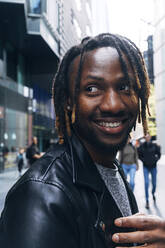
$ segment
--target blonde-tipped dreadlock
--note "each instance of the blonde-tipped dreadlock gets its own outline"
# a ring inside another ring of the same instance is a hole
[[[95,37],[87,37],[77,46],[72,47],[65,55],[60,64],[53,83],[53,97],[55,109],[56,117],[56,128],[57,128],[60,141],[61,144],[64,140],[65,135],[71,135],[72,126],[75,121],[76,115],[76,107],[78,95],[80,84],[81,72],[83,64],[83,60],[87,52],[101,47],[113,47],[117,50],[121,64],[123,72],[127,79],[130,84],[131,88],[138,95],[139,101],[139,106],[138,121],[142,121],[143,129],[145,135],[148,130],[146,113],[147,110],[149,114],[148,99],[150,91],[150,84],[149,80],[145,66],[144,60],[140,51],[133,42],[125,37],[118,35],[107,33],[101,34]],[[72,113],[67,113],[65,110],[66,103],[69,96],[69,77],[68,73],[70,66],[73,61],[77,56],[80,56],[80,60],[76,79],[74,91],[74,99]],[[127,58],[130,65],[131,66],[135,76],[135,82],[132,82],[129,77],[128,72],[128,67],[125,58]],[[131,95],[132,99],[133,99],[133,94]]]
[[[76,123],[75,122],[75,121],[76,115],[75,117],[76,113],[76,105],[74,104],[71,117],[72,124]]]

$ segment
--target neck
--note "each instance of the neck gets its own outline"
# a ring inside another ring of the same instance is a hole
[[[117,151],[115,150],[111,150],[113,149],[106,151],[100,151],[101,149],[98,150],[97,148],[91,147],[92,146],[88,144],[84,144],[90,155],[94,162],[102,165],[103,166],[111,168],[115,168],[114,163],[114,161],[116,157]]]
[[[88,142],[84,139],[83,140],[75,129],[76,136],[77,135],[86,148],[89,153],[91,157],[94,162],[102,165],[103,166],[111,168],[115,168],[114,163],[115,158],[118,151],[118,149],[113,149],[112,147],[108,149],[106,147],[106,149],[99,147],[95,146],[92,144]]]

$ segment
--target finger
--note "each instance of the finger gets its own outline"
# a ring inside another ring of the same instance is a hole
[[[137,214],[139,215],[135,215],[127,217],[119,218],[114,221],[115,225],[121,227],[136,228],[140,230],[151,230],[159,227],[160,228],[163,224],[163,220],[156,216],[146,216],[142,214]]]
[[[150,232],[146,231],[135,231],[137,232],[121,233],[115,233],[112,237],[113,242],[118,243],[144,243],[142,244],[147,243],[152,243],[154,240],[153,232],[149,231]]]

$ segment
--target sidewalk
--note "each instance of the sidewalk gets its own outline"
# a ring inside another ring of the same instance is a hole
[[[150,189],[149,187],[150,195],[150,208],[148,211],[145,207],[145,198],[144,187],[143,168],[141,161],[140,163],[140,167],[139,171],[137,171],[135,179],[135,191],[134,191],[137,201],[139,209],[139,211],[145,213],[150,214],[154,214],[159,216],[165,218],[165,200],[164,196],[165,180],[165,155],[162,155],[160,160],[158,161],[157,170],[157,180],[156,199],[156,203],[155,205],[152,199],[151,188],[151,180],[150,183]]]
[[[0,174],[0,214],[3,208],[6,195],[9,190],[12,186],[19,178],[19,174],[16,166],[12,166],[12,167],[5,169],[5,171],[1,173]],[[23,169],[23,174],[26,170],[27,169]]]

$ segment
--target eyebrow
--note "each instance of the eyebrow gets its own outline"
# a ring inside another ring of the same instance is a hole
[[[99,81],[104,81],[104,78],[102,77],[90,75],[86,75],[88,76],[84,79],[91,79]],[[135,79],[130,75],[128,75],[130,80],[130,81],[135,82]],[[123,76],[118,79],[120,81],[121,80],[125,80],[126,78],[124,74]]]
[[[95,79],[93,80],[103,81],[104,79],[104,78],[96,76],[89,75],[85,78],[88,79]]]

